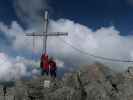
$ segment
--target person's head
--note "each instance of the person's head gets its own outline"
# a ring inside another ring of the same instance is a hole
[[[44,57],[48,57],[48,54],[47,53],[43,53],[42,55],[43,59]]]
[[[48,54],[46,53],[43,55],[46,57],[48,57]]]

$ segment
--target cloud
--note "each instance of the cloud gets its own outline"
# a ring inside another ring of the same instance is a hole
[[[80,24],[78,23],[73,23],[75,22],[67,19],[61,19],[59,20],[50,22],[50,30],[55,31],[59,31],[68,32],[70,36],[62,38],[63,39],[69,43],[76,47],[82,51],[92,54],[109,58],[122,59],[126,60],[130,60],[132,59],[131,56],[133,50],[133,46],[132,44],[133,40],[133,36],[132,35],[128,36],[121,36],[119,31],[113,26],[107,27],[102,27],[94,31],[88,27]],[[57,38],[50,39],[52,40],[49,40],[49,48],[55,48],[56,50],[56,54],[58,51],[60,55],[63,51],[64,55],[69,55],[70,59],[74,57],[71,56],[74,56],[79,61],[83,64],[88,62],[89,63],[89,59],[91,63],[92,62],[91,59],[102,62],[110,66],[114,67],[114,69],[121,70],[128,68],[126,67],[132,65],[132,63],[116,63],[102,60],[91,57],[89,58],[88,56],[88,61],[87,60],[87,56],[83,55],[85,54],[75,53],[78,52],[74,50],[69,46],[63,43]],[[52,43],[57,43],[58,45],[58,47],[55,45]],[[55,41],[57,42],[52,42]]]
[[[33,44],[32,46],[33,42],[32,44],[33,38],[32,37],[28,37],[27,38],[26,33],[30,33],[34,31],[30,29],[31,30],[27,30],[27,31],[22,28],[16,21],[12,21],[11,25],[6,25],[2,22],[0,22],[0,30],[1,34],[4,34],[7,39],[11,40],[12,44],[11,42],[12,48],[14,48],[18,50],[22,50],[20,49],[25,50],[23,49],[28,50],[32,50]],[[39,47],[40,47],[40,46],[38,43]]]
[[[40,12],[44,9],[50,8],[48,6],[48,1],[46,0],[14,0],[14,9],[18,18],[23,22],[29,25],[31,25],[31,23],[33,27],[33,24],[36,24],[41,21],[42,21],[41,13],[43,12]]]
[[[13,59],[9,58],[8,55],[4,54],[5,53],[0,53],[0,80],[3,81],[3,80],[8,81],[14,79],[12,80],[17,79],[18,79],[23,76],[26,76],[27,75],[26,68],[24,64],[19,62],[14,62]],[[16,58],[15,60],[17,60]]]
[[[121,59],[126,60],[132,60],[133,56],[132,57],[133,48],[133,44],[132,46],[133,41],[133,37],[132,35],[128,36],[121,36],[119,31],[113,26],[107,27],[102,27],[96,30],[95,31],[88,27],[84,25],[82,25],[71,20],[65,19],[61,19],[54,21],[55,20],[50,20],[49,27],[49,31],[52,32],[68,32],[69,34],[68,36],[64,37],[52,37],[48,38],[48,51],[50,55],[55,57],[60,61],[59,65],[64,66],[68,67],[66,68],[81,66],[79,65],[84,65],[89,63],[93,63],[95,61],[99,61],[112,67],[117,70],[123,70],[132,65],[132,63],[122,63],[116,62],[106,61],[91,57],[73,49],[72,47],[62,41],[63,40],[84,52],[88,53],[109,58]],[[10,26],[4,25],[2,22],[0,25],[0,31],[2,31],[9,38],[13,37],[12,47],[19,51],[20,50],[24,50],[25,52],[30,51],[31,51],[32,47],[32,38],[24,36],[24,33],[31,32],[39,32],[38,29],[39,26],[33,29],[25,30],[16,22],[14,20]],[[42,38],[36,37],[36,48],[35,48],[37,53],[40,54],[42,49]]]
[[[64,66],[64,62],[58,59],[55,59],[55,63],[56,62],[58,67],[61,68],[65,67]]]

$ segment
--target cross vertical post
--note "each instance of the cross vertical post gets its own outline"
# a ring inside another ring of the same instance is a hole
[[[43,35],[44,33],[43,40],[43,51],[46,55],[47,51],[47,38],[48,26],[48,11],[45,11],[44,22],[44,30]]]

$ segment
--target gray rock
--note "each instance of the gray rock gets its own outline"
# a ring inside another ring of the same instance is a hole
[[[7,97],[12,96],[16,99],[14,100],[132,100],[133,96],[133,83],[132,70],[125,72],[121,73],[116,73],[112,71],[112,70],[101,64],[97,63],[92,65],[86,66],[80,68],[79,71],[71,73],[67,73],[62,79],[55,79],[45,76],[34,79],[27,81],[21,80],[16,81],[16,82],[15,86],[11,88],[7,88],[7,92],[8,91],[6,95]],[[50,83],[49,89],[48,87],[44,87],[44,81],[48,81],[49,79]],[[3,90],[2,92],[2,87],[0,87],[0,96],[2,96]],[[9,98],[9,100],[13,100],[13,98]]]

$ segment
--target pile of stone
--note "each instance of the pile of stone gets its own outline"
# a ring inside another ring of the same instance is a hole
[[[131,66],[126,72],[120,73],[116,73],[112,71],[112,70],[101,64],[97,63],[92,65],[82,67],[77,71],[72,73],[68,73],[64,75],[65,76],[61,79],[54,79],[46,76],[35,79],[28,81],[17,81],[15,87],[14,87],[9,90],[13,92],[10,93],[15,97],[15,100],[133,100],[133,78],[130,77],[133,75],[133,69]]]

